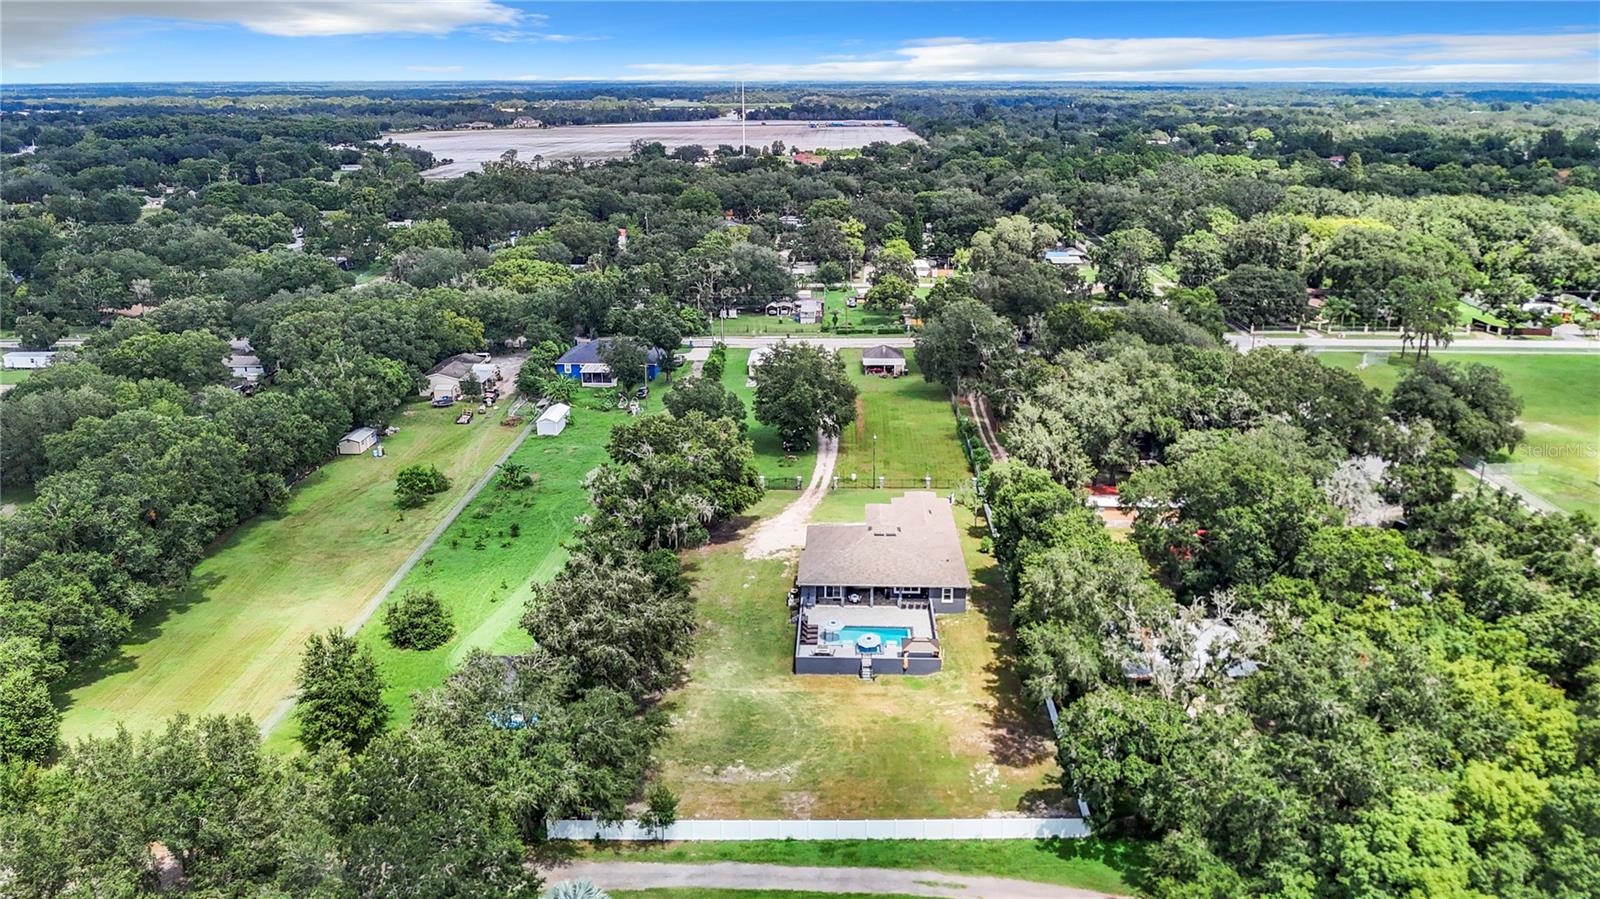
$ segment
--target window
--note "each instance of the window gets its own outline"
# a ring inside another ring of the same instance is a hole
[[[823,586],[823,597],[826,599],[843,599],[843,586]]]
[[[939,588],[939,599],[944,603],[950,603],[954,601],[954,589],[949,587]]]

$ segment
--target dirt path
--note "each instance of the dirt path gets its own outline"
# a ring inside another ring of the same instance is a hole
[[[746,542],[744,556],[748,559],[770,558],[804,546],[806,530],[812,513],[826,494],[833,475],[838,449],[837,437],[820,437],[816,462],[811,480],[804,491],[779,514],[758,523]]]
[[[794,867],[778,865],[719,862],[700,864],[625,862],[576,862],[545,874],[549,881],[586,879],[605,889],[628,890],[671,887],[713,889],[776,889],[799,888],[815,892],[885,894],[982,899],[1116,899],[1113,894],[1019,880],[928,871],[867,868]]]
[[[967,403],[978,429],[980,440],[996,462],[1007,461],[1008,455],[998,440],[993,418],[986,399],[981,393],[974,391],[967,394]]]
[[[531,421],[520,426],[520,432],[513,441],[468,491],[455,502],[440,522],[418,545],[389,579],[369,600],[343,630],[345,634],[353,636],[376,612],[390,593],[395,589],[465,508],[498,473],[500,467],[534,431]],[[292,695],[283,699],[261,723],[260,728],[263,737],[268,736],[293,710],[296,698]],[[481,426],[490,426],[486,420]]]

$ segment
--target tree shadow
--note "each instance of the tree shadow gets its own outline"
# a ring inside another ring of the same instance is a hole
[[[1112,837],[1065,838],[1051,837],[1035,841],[1035,847],[1064,861],[1092,861],[1118,872],[1131,887],[1144,894],[1150,885],[1150,843],[1143,841]]]
[[[80,666],[51,685],[52,703],[63,713],[72,707],[70,693],[106,677],[132,671],[137,667],[137,660],[126,651],[126,647],[146,645],[160,636],[166,622],[205,601],[207,592],[219,585],[225,579],[215,572],[191,578],[182,588],[169,592],[168,598],[155,604],[133,620],[131,630],[113,652]]]
[[[1025,700],[1017,665],[1015,636],[1012,624],[1009,590],[998,562],[983,566],[977,573],[969,604],[985,617],[986,638],[992,650],[992,659],[985,667],[985,689],[991,700],[988,708],[992,758],[996,763],[1012,767],[1026,767],[1048,759],[1053,754],[1052,737],[1042,708],[1036,708]],[[974,539],[987,535],[987,529],[975,523],[968,532]]]

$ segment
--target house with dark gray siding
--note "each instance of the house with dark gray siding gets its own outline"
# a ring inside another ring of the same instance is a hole
[[[935,615],[966,611],[970,579],[949,501],[929,491],[911,491],[884,504],[867,505],[863,524],[811,524],[801,556],[795,586],[799,605],[794,672],[804,674],[858,674],[864,678],[882,674],[926,674],[938,671],[943,665]]]

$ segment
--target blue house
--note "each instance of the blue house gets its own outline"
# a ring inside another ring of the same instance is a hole
[[[601,358],[601,352],[610,341],[603,338],[578,344],[561,356],[555,363],[555,370],[558,375],[574,378],[584,387],[611,387],[617,385],[609,367]],[[651,348],[647,353],[646,378],[652,381],[658,376],[664,352],[658,348]]]

